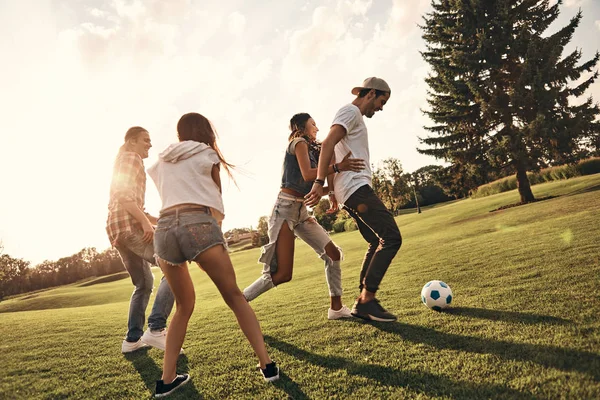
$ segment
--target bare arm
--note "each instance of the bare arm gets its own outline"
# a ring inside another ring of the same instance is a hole
[[[153,240],[154,229],[151,222],[145,213],[139,208],[135,202],[130,201],[120,203],[125,210],[129,213],[142,225],[143,233],[143,241],[149,243]]]
[[[220,192],[222,193],[222,189],[220,177],[220,164],[214,164],[211,171],[211,177],[218,187]]]
[[[317,178],[318,179],[324,180],[328,174],[328,168],[334,155],[334,149],[336,144],[343,139],[346,134],[346,130],[340,125],[333,125],[331,128],[329,133],[326,138],[322,143],[321,152],[319,159]]]
[[[308,146],[306,142],[301,141],[296,144],[295,149],[295,154],[304,180],[308,182],[313,181],[317,178],[317,174],[318,168],[311,168],[309,155],[308,154]],[[360,159],[350,158],[351,153],[349,152],[340,163],[337,164],[339,171],[359,171],[365,168],[364,160]],[[329,163],[326,170],[328,176],[335,173],[334,166],[334,157],[330,157]]]
[[[311,168],[310,163],[310,159],[308,153],[308,147],[307,143],[302,141],[297,144],[295,148],[295,153],[304,181],[309,182],[314,181],[317,176],[317,168]],[[333,167],[331,164],[328,168],[328,174],[334,173]]]
[[[152,225],[157,225],[158,219],[155,217],[147,213],[144,213],[145,215],[148,219]]]
[[[334,155],[334,147],[346,134],[346,130],[340,125],[333,125],[330,130],[326,138],[322,143],[317,172],[317,179],[324,181],[327,176],[331,161]],[[305,201],[308,206],[315,206],[323,195],[323,184],[315,182],[310,192],[305,197],[306,201]]]
[[[211,176],[213,180],[219,188],[219,192],[222,193],[222,189],[220,177],[220,164],[214,164],[211,171]],[[220,227],[222,227],[222,221],[218,221],[219,228]]]

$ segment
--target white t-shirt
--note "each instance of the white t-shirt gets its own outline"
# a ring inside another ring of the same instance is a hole
[[[220,163],[217,153],[208,145],[193,141],[184,141],[171,145],[159,155],[159,160],[148,169],[148,174],[155,183],[162,201],[162,210],[181,204],[195,204],[210,207],[214,217],[219,221],[224,218],[224,208],[221,194],[217,185],[213,180],[211,174],[213,166]]]
[[[351,150],[350,158],[356,158],[363,159],[365,163],[365,168],[359,172],[345,171],[335,174],[334,183],[334,190],[337,201],[342,204],[358,189],[366,184],[372,187],[372,175],[368,139],[368,132],[359,108],[352,104],[347,104],[338,111],[331,125],[339,125],[345,128],[347,134],[336,145],[334,149],[336,162],[340,162]]]

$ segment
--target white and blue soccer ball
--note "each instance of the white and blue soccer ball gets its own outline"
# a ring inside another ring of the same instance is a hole
[[[446,308],[451,304],[453,297],[452,290],[445,282],[438,280],[432,280],[425,284],[421,292],[421,301],[429,308],[436,311],[441,311]]]

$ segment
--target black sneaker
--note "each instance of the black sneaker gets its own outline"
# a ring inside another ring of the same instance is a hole
[[[370,320],[382,322],[392,322],[397,320],[396,316],[386,311],[379,303],[378,299],[374,299],[370,301],[365,303],[359,303],[358,300],[354,303],[351,314],[356,317],[358,317],[366,320]]]
[[[158,380],[156,383],[156,390],[155,397],[157,398],[166,396],[170,394],[188,382],[190,378],[189,374],[184,374],[180,375],[177,375],[174,381],[168,384],[164,384],[163,380]]]
[[[265,381],[270,382],[271,382],[275,381],[279,379],[279,367],[277,367],[276,362],[274,362],[274,361],[268,364],[267,363],[265,369],[259,368],[263,377]]]

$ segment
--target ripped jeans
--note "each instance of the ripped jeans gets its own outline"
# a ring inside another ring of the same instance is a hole
[[[262,248],[262,253],[258,261],[263,264],[263,277],[271,281],[271,274],[277,271],[276,242],[282,226],[285,222],[296,236],[301,239],[313,249],[320,258],[324,260],[326,278],[329,289],[330,296],[342,296],[342,289],[340,260],[334,261],[326,254],[325,248],[331,239],[323,227],[316,222],[308,213],[307,209],[303,202],[304,198],[296,198],[288,194],[280,193],[274,206],[269,222],[268,232],[269,243]]]

